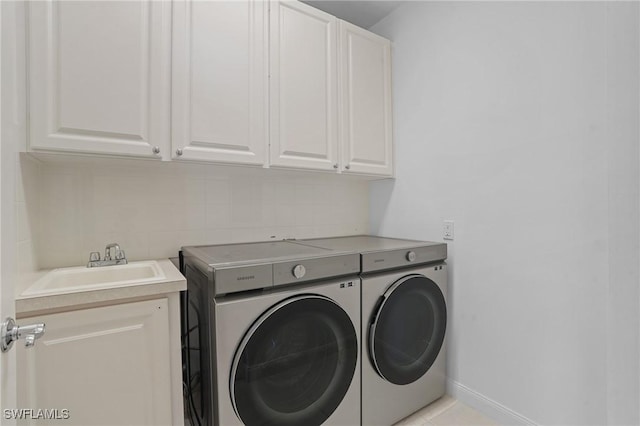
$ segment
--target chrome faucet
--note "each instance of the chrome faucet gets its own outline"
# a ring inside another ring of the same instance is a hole
[[[86,267],[97,267],[128,264],[124,250],[121,250],[119,244],[115,243],[109,243],[105,248],[104,260],[100,259],[100,252],[91,252],[89,261]],[[111,255],[112,249],[114,250],[114,259]]]

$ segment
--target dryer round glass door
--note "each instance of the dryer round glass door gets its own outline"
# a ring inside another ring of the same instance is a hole
[[[403,277],[391,285],[377,304],[369,330],[369,352],[372,363],[380,376],[391,383],[403,385],[416,381],[426,373],[435,361],[444,341],[447,314],[445,300],[441,290],[433,281],[422,275],[413,274]]]
[[[347,313],[331,299],[316,295],[301,295],[286,300],[272,307],[257,320],[246,334],[236,352],[232,366],[230,387],[232,402],[237,415],[246,425],[320,425],[333,413],[345,396],[354,375],[358,356],[357,338],[356,331]]]

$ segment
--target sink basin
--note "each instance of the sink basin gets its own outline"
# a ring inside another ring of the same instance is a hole
[[[24,297],[68,293],[138,285],[165,280],[165,275],[157,261],[140,261],[122,265],[89,268],[85,267],[76,267],[55,269],[47,273],[21,294]]]

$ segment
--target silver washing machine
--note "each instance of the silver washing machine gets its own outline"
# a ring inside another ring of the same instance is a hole
[[[316,247],[359,252],[361,257],[361,291],[362,322],[361,337],[363,341],[362,368],[362,425],[390,425],[402,419],[444,395],[446,375],[445,356],[445,336],[447,320],[446,296],[447,292],[446,244],[394,239],[366,236],[305,240],[300,243]]]
[[[183,301],[183,355],[188,409],[197,416],[195,424],[214,425],[360,425],[360,303],[359,254],[302,246],[286,241],[260,243],[190,247],[183,247],[181,258],[188,285],[187,296]]]

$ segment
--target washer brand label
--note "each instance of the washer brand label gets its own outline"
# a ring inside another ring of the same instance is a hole
[[[375,263],[379,263],[384,262],[384,259],[374,259],[373,263],[374,262]]]
[[[247,276],[240,276],[235,279],[239,281],[246,280],[250,280],[255,279],[255,275],[249,275]]]

